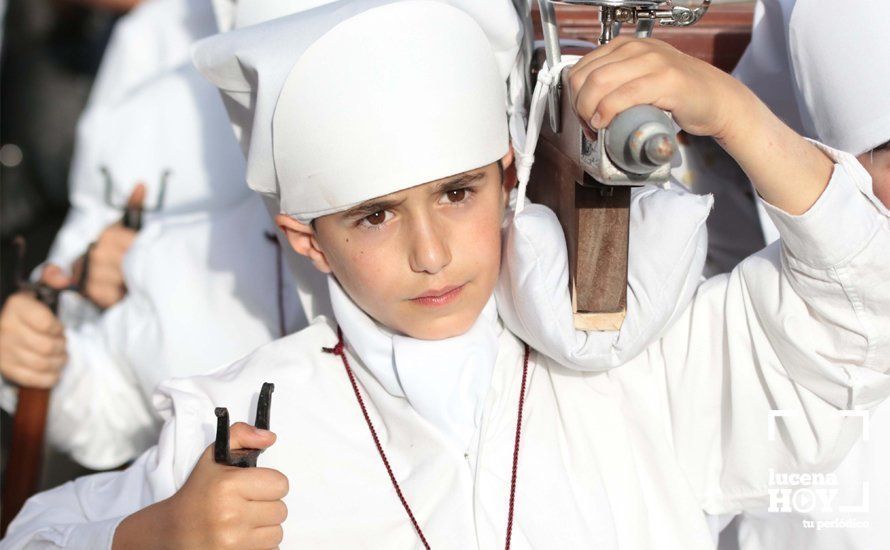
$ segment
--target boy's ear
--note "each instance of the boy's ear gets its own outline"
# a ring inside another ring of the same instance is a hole
[[[321,250],[315,237],[313,228],[309,225],[303,223],[285,214],[278,214],[275,218],[276,225],[284,232],[290,245],[295,252],[308,258],[318,270],[324,273],[330,273],[331,270],[324,254]]]
[[[514,162],[514,151],[511,143],[508,149],[508,151],[499,162],[500,162],[503,172],[504,181],[503,182],[506,192],[508,193],[514,188],[515,188],[518,182]]]

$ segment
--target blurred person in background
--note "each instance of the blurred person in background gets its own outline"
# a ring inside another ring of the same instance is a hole
[[[867,17],[848,17],[841,32],[836,31],[837,16],[848,4],[837,0],[818,3],[792,0],[758,0],[752,41],[734,74],[759,95],[789,126],[809,137],[853,154],[871,176],[874,196],[890,209],[890,59],[884,28]],[[866,418],[855,418],[850,421],[867,423],[868,436],[857,443],[828,479],[795,483],[790,475],[810,474],[806,471],[776,472],[769,478],[775,499],[768,508],[744,513],[722,534],[720,550],[768,550],[778,548],[806,548],[810,550],[864,550],[890,547],[890,504],[884,496],[890,492],[890,474],[885,466],[890,460],[890,406],[885,402]],[[759,222],[766,242],[774,242],[779,232],[763,211]],[[878,0],[864,0],[856,6],[865,13],[880,13],[884,5]],[[867,301],[861,304],[859,315],[865,320],[877,313]],[[874,369],[887,368],[888,357],[868,358]],[[879,340],[887,336],[876,334],[871,337]]]
[[[16,251],[12,241],[17,234],[25,235],[28,245],[23,263],[26,272],[43,259],[68,207],[66,182],[77,120],[84,106],[114,24],[121,15],[137,4],[138,0],[113,1],[87,0],[3,0],[0,4],[0,20],[3,24],[0,66],[0,259],[0,303],[15,290],[14,272]],[[4,465],[10,431],[9,415],[2,413],[3,463]]]
[[[155,437],[159,424],[148,403],[155,385],[165,377],[195,374],[238,358],[258,346],[303,326],[306,321],[263,202],[244,187],[244,163],[216,90],[200,78],[188,60],[191,42],[218,31],[211,3],[203,0],[147,0],[117,25],[85,112],[78,123],[78,139],[70,177],[71,209],[46,261],[34,274],[61,288],[82,278],[82,294],[64,292],[58,319],[29,293],[15,293],[0,312],[0,371],[5,379],[0,391],[0,404],[10,410],[15,404],[15,384],[53,389],[47,435],[51,443],[91,469],[116,467],[139,454]],[[147,210],[141,232],[121,225],[123,203],[142,194]],[[243,227],[263,227],[246,235]]]

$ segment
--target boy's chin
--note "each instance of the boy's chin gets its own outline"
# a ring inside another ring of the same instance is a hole
[[[412,338],[424,340],[440,340],[459,336],[467,332],[473,325],[481,312],[481,308],[475,311],[469,311],[465,307],[464,310],[450,315],[441,316],[425,315],[417,315],[398,331]]]

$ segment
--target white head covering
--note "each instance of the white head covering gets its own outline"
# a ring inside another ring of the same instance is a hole
[[[795,86],[789,62],[787,37],[789,20],[796,0],[758,0],[755,7],[751,41],[732,74],[754,92],[776,115],[797,132],[804,132],[797,103]]]
[[[363,201],[495,162],[508,151],[505,83],[518,48],[519,23],[510,3],[491,3],[475,9],[477,17],[493,15],[491,20],[477,19],[443,1],[425,0],[364,0],[330,3],[308,11],[212,37],[198,44],[194,53],[196,66],[222,91],[248,161],[247,178],[250,188],[278,198],[281,210],[303,221],[346,209]]]
[[[804,125],[810,135],[832,147],[858,155],[868,151],[890,140],[890,44],[887,39],[886,19],[881,19],[888,6],[886,0],[858,0],[854,2],[838,0],[825,0],[821,2],[798,2],[792,12],[789,27],[789,51]]]

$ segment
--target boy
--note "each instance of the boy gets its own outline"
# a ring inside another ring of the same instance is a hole
[[[849,157],[829,151],[838,164],[778,122],[746,89],[725,75],[656,41],[617,41],[586,56],[572,72],[578,114],[598,128],[627,106],[646,101],[671,110],[685,130],[717,136],[753,178],[789,240],[752,259],[728,276],[709,281],[669,330],[632,361],[605,373],[578,373],[530,349],[500,323],[491,297],[499,272],[500,229],[511,182],[500,177],[513,158],[507,140],[504,82],[512,56],[498,46],[516,25],[499,34],[496,18],[473,18],[446,3],[412,0],[339,3],[213,38],[197,49],[196,63],[225,92],[230,112],[239,120],[251,187],[280,199],[279,224],[294,249],[328,274],[335,319],[318,323],[212,375],[168,383],[157,401],[169,419],[158,444],[125,472],[93,476],[32,499],[9,531],[8,548],[39,540],[56,546],[133,548],[159,546],[198,548],[349,547],[558,548],[712,548],[702,509],[716,514],[762,501],[767,467],[820,466],[837,460],[856,436],[856,425],[835,414],[840,407],[876,405],[887,393],[885,373],[869,368],[868,357],[887,351],[864,337],[887,320],[854,316],[847,293],[854,290],[885,306],[890,299],[871,284],[887,260],[878,249],[890,240],[887,222],[858,187],[865,177]],[[212,461],[213,406],[229,406],[235,418],[248,418],[250,397],[265,380],[276,383],[274,435],[239,423],[232,427],[231,447],[266,448],[261,467],[242,471]],[[775,442],[764,436],[772,408],[796,409],[810,421],[784,423]],[[824,238],[826,209],[850,224],[849,241]],[[850,279],[828,279],[839,264]]]

